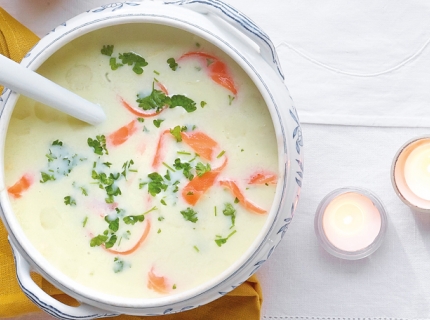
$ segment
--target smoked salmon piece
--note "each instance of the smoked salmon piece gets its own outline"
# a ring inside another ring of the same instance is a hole
[[[277,182],[277,175],[271,172],[265,171],[259,171],[250,176],[249,181],[248,179],[248,184],[276,184]]]
[[[23,192],[27,190],[32,185],[33,181],[34,180],[32,175],[28,174],[24,174],[15,184],[7,189],[9,194],[13,197],[15,198],[19,198],[21,197]]]
[[[263,214],[267,212],[267,211],[255,205],[246,199],[245,197],[235,182],[231,180],[222,180],[218,182],[220,183],[220,185],[228,189],[232,192],[233,196],[237,198],[239,200],[239,204],[245,208],[246,210],[251,211],[258,214]]]
[[[193,131],[191,132],[181,132],[182,140],[188,145],[201,157],[207,160],[212,160],[214,155],[214,151],[219,147],[217,142],[204,133],[199,131]]]
[[[237,94],[237,90],[234,82],[230,74],[226,64],[220,60],[216,57],[212,55],[202,52],[194,51],[196,52],[189,52],[181,56],[178,60],[179,61],[185,58],[190,57],[196,57],[204,61],[202,61],[212,80],[230,91],[235,95]]]
[[[120,128],[108,136],[108,140],[111,145],[116,146],[123,144],[131,136],[137,131],[137,120],[132,120],[131,122],[124,126]]]
[[[162,294],[166,294],[170,291],[170,287],[166,278],[165,277],[156,275],[154,271],[154,267],[152,267],[150,271],[148,273],[148,280],[147,287],[150,289]]]
[[[227,157],[223,164],[218,168],[205,173],[201,176],[196,176],[183,188],[182,192],[182,196],[187,203],[194,206],[205,192],[211,187],[215,184],[216,179],[221,172],[227,165]]]

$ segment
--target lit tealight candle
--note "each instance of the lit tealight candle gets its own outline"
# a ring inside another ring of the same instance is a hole
[[[430,211],[430,137],[421,137],[409,141],[401,147],[394,158],[391,177],[394,189],[403,202],[416,209],[422,211]]]
[[[367,191],[355,188],[342,188],[334,191],[325,197],[318,208],[315,218],[315,230],[324,248],[329,252],[338,257],[348,259],[358,259],[366,257],[375,251],[381,243],[386,227],[386,216],[382,205],[376,197]]]

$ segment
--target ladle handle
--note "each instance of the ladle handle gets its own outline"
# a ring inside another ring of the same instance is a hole
[[[106,119],[106,115],[101,107],[84,99],[76,94],[56,84],[48,79],[43,77],[35,72],[22,66],[0,54],[0,83],[11,90],[24,95],[72,116],[78,119],[93,125],[99,124]]]

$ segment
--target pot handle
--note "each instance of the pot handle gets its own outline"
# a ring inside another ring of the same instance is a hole
[[[20,286],[24,293],[30,300],[47,313],[59,319],[66,319],[75,320],[103,318],[113,316],[117,316],[118,314],[109,313],[105,310],[102,310],[85,304],[81,304],[77,307],[72,307],[64,304],[53,298],[43,291],[33,280],[30,275],[32,268],[17,250],[11,242],[16,267],[17,279]]]
[[[215,14],[244,34],[249,36],[259,47],[261,56],[272,68],[280,77],[283,81],[284,79],[283,72],[274,46],[268,35],[261,29],[250,19],[242,13],[229,5],[219,0],[180,0],[178,1],[166,1],[165,4],[184,5],[191,7],[195,11],[204,14],[211,13]]]

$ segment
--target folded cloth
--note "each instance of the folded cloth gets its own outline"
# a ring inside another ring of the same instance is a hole
[[[255,275],[223,297],[206,305],[181,313],[149,318],[154,320],[207,319],[227,320],[245,319],[249,320],[260,319],[260,312],[262,301],[262,293],[260,285]],[[0,318],[16,316],[41,311],[23,293],[16,280],[13,256],[7,238],[7,232],[0,221]],[[7,56],[14,60],[19,62],[38,40],[37,36],[17,21],[0,7],[0,54]],[[66,304],[74,306],[79,305],[76,301],[53,286],[39,275],[34,274],[33,279],[45,292]],[[123,320],[141,319],[147,317],[121,315],[110,319]]]

